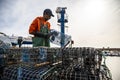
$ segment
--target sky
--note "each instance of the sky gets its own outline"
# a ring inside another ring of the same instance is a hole
[[[57,17],[57,13],[55,12],[58,6],[59,7],[67,7],[66,12],[67,17],[68,15],[68,23],[65,23],[65,26],[68,26],[68,28],[65,28],[65,33],[72,36],[72,39],[74,42],[73,46],[78,47],[96,47],[100,48],[103,47],[107,47],[120,48],[120,35],[119,37],[120,31],[120,0],[0,0],[0,32],[2,32],[8,35],[22,36],[25,37],[31,36],[28,32],[30,24],[34,19],[35,18],[39,16],[42,16],[43,14],[44,9],[49,8],[52,10],[55,17],[52,17],[49,21],[51,24],[51,28],[60,31],[60,26],[58,26]]]

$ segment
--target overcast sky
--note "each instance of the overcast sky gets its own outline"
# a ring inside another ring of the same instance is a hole
[[[28,32],[29,26],[35,17],[40,16],[42,16],[43,12],[44,9],[49,8],[52,10],[55,16],[54,18],[51,18],[51,20],[49,20],[51,24],[51,28],[58,30],[60,30],[60,28],[57,24],[57,15],[55,12],[56,8],[59,7],[67,7],[66,12],[68,16],[68,23],[64,24],[69,27],[66,29],[65,33],[71,35],[73,40],[74,40],[74,46],[85,47],[120,47],[120,0],[0,0],[0,32],[2,32],[8,35],[12,35],[13,34],[17,36],[25,36],[23,37],[31,36]]]

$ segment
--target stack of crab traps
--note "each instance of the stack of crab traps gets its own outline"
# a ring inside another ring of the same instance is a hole
[[[30,47],[12,48],[6,47],[5,44],[1,44],[0,42],[0,64],[0,80],[112,80],[112,79],[108,73],[109,73],[109,69],[104,65],[101,64],[102,60],[102,55],[101,51],[94,48],[88,47],[68,47],[64,48],[52,47]]]

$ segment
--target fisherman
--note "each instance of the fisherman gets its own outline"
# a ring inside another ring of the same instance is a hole
[[[54,16],[52,12],[51,9],[45,9],[43,13],[43,16],[37,17],[34,19],[29,28],[29,34],[35,35],[34,36],[32,39],[33,47],[42,46],[50,47],[50,44],[49,39],[51,35],[50,32],[50,22],[47,21],[51,19],[51,15],[53,18]]]

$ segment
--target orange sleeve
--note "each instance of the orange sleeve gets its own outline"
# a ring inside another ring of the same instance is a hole
[[[33,32],[40,31],[40,26],[41,28],[40,24],[45,22],[42,20],[42,17],[36,17],[38,18],[34,19],[29,28],[29,34],[31,34]],[[50,30],[50,23],[48,22],[46,22],[44,23],[48,25],[48,29]]]
[[[36,32],[38,29],[38,17],[35,19],[34,19],[29,28],[29,34],[33,33],[31,32]]]

